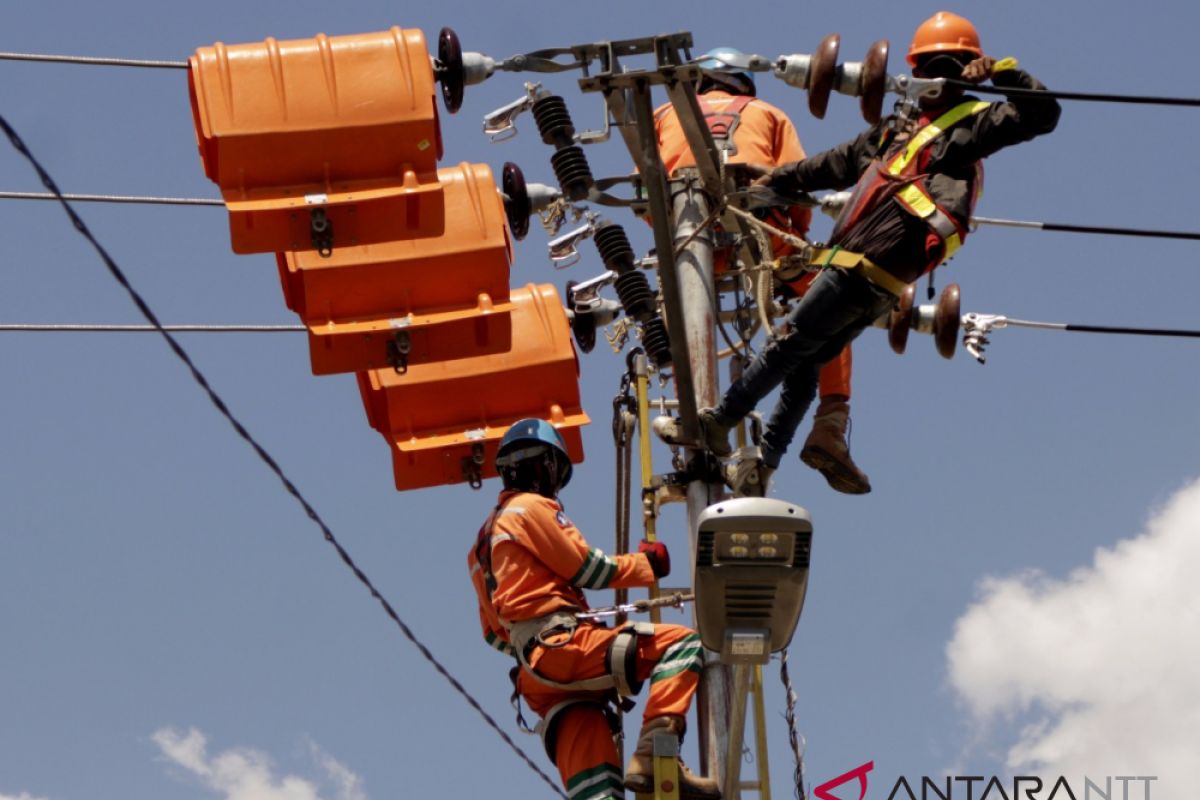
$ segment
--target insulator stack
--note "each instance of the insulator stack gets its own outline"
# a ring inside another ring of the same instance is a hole
[[[544,143],[556,147],[556,151],[551,158],[551,164],[564,196],[574,202],[585,200],[595,181],[582,147],[574,143],[575,129],[564,99],[556,95],[547,95],[535,101],[532,106],[532,112]]]
[[[569,200],[576,202],[585,200],[594,181],[586,156],[581,146],[574,145],[560,149],[551,157],[551,164],[564,196]]]
[[[654,293],[650,288],[648,280],[644,274],[635,271],[619,275],[615,282],[615,287],[623,308],[628,316],[639,321],[645,321],[655,316]]]
[[[575,128],[563,97],[555,95],[547,95],[535,101],[532,105],[532,113],[544,143],[560,149],[574,144]]]
[[[614,284],[619,299],[627,316],[641,323],[643,343],[655,366],[663,366],[671,362],[668,334],[658,313],[654,293],[645,274],[637,269],[634,251],[623,226],[612,223],[605,223],[597,228],[594,238],[597,249],[607,269],[617,274]]]
[[[656,317],[643,325],[642,330],[642,343],[654,365],[661,368],[669,365],[672,361],[669,338],[665,325],[661,317]]]

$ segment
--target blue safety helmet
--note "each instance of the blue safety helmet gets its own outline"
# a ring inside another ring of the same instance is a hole
[[[516,421],[505,433],[497,451],[495,462],[497,470],[502,473],[507,469],[511,470],[521,462],[546,455],[551,452],[557,453],[558,460],[564,470],[560,477],[558,489],[564,487],[569,483],[573,470],[565,442],[558,430],[546,420],[535,418],[527,418]]]
[[[707,72],[722,73],[736,76],[749,83],[751,87],[755,87],[755,81],[752,73],[746,71],[744,67],[734,66],[730,62],[742,62],[746,55],[741,51],[731,47],[717,47],[705,53],[697,64],[701,69]]]

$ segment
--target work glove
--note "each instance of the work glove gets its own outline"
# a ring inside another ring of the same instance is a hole
[[[655,577],[660,579],[670,574],[670,557],[666,547],[661,541],[649,542],[643,539],[639,544],[639,552],[645,555]]]
[[[996,64],[996,60],[987,56],[982,56],[973,60],[964,67],[960,78],[964,81],[975,84],[979,84],[992,77],[993,71]]]

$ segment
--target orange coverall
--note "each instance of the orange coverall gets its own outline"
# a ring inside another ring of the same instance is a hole
[[[560,503],[537,494],[503,490],[492,525],[483,527],[467,558],[471,579],[477,595],[483,636],[490,645],[507,654],[514,654],[507,632],[511,623],[541,617],[558,610],[584,610],[589,607],[581,590],[649,586],[655,579],[648,559],[643,553],[609,556],[589,545],[563,512]],[[599,798],[623,796],[622,770],[607,719],[598,705],[575,705],[566,710],[556,725],[556,763],[569,798]],[[704,658],[698,634],[681,625],[654,625],[654,635],[637,637],[636,679],[651,681],[644,716],[646,720],[667,715],[686,715],[699,680]],[[598,624],[582,623],[572,632],[547,637],[548,647],[532,644],[527,659],[532,668],[550,680],[565,683],[606,675],[605,655],[618,630]],[[517,683],[519,693],[540,717],[567,698],[591,698],[603,702],[604,692],[567,691],[546,685],[522,667]],[[489,592],[485,562],[487,538],[491,548],[491,572],[496,584]]]
[[[803,160],[805,155],[796,130],[787,115],[776,107],[762,100],[755,98],[740,111],[740,120],[732,135],[736,152],[730,154],[726,163],[759,165],[770,167]],[[655,111],[655,124],[660,153],[668,174],[674,175],[681,168],[695,166],[695,160],[673,107],[666,103]],[[838,356],[826,363],[819,373],[819,390],[821,398],[839,395],[849,398],[851,394],[852,352],[848,344]],[[771,218],[770,223],[802,237],[807,233],[811,218],[811,210],[792,206],[785,220]],[[720,116],[739,96],[717,89],[700,95],[702,109],[708,114]],[[817,274],[807,273],[789,284],[798,296],[802,296]],[[777,256],[788,254],[792,249],[773,236],[772,246]]]

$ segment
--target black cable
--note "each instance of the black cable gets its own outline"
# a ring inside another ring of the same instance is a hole
[[[1038,329],[1111,334],[1152,336],[1165,337],[1200,338],[1200,330],[1107,326],[1066,323],[1051,323],[1005,318],[1005,324],[1011,326]]]
[[[309,518],[315,523],[343,561],[380,604],[402,633],[501,738],[555,793],[566,800],[566,796],[550,777],[537,766],[418,638],[354,561],[319,514],[287,476],[277,462],[234,415],[176,339],[164,329],[157,317],[120,268],[67,201],[63,197],[55,182],[1,114],[0,125],[15,149],[30,162],[45,187],[55,194],[76,229],[94,248],[115,280],[124,288],[139,311],[162,335],[173,352],[188,368],[194,380],[238,434],[280,480],[287,492],[297,500]]]
[[[1140,237],[1200,241],[1200,232],[1162,230],[1108,226],[1095,226],[1046,222],[1013,220],[983,217],[971,217],[971,223],[1007,227],[1028,228],[1051,231]]]
[[[945,79],[946,85],[959,88],[973,93],[1002,95],[1012,97],[1048,97],[1058,99],[1118,103],[1195,107],[1200,107],[1200,98],[1189,98],[1076,92],[1010,87],[985,86],[955,79]]]

